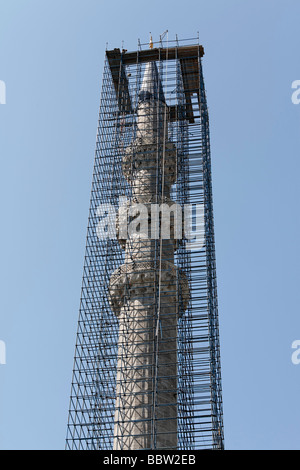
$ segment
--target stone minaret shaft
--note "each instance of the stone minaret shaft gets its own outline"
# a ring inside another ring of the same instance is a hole
[[[176,241],[174,237],[174,218],[170,217],[171,222],[169,238],[162,237],[161,222],[158,223],[158,237],[153,238],[148,229],[148,223],[153,227],[151,207],[163,204],[167,207],[171,207],[170,190],[172,185],[176,180],[177,154],[175,145],[168,140],[167,123],[167,107],[155,62],[149,62],[146,66],[137,109],[137,128],[136,137],[125,152],[122,163],[123,173],[132,188],[132,202],[119,212],[119,228],[124,213],[126,221],[140,222],[138,235],[127,237],[118,232],[119,241],[125,251],[125,262],[113,274],[110,280],[110,297],[113,310],[118,317],[119,329],[114,428],[114,450],[154,449],[177,449],[177,328],[178,316],[185,310],[188,300],[188,287],[186,279],[174,264],[174,252],[176,248]]]

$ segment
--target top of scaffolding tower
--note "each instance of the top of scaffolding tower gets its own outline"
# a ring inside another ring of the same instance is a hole
[[[197,94],[200,106],[199,86],[200,82],[199,69],[199,60],[204,56],[204,49],[202,45],[185,46],[165,47],[159,47],[128,52],[124,48],[122,51],[118,48],[106,51],[106,55],[109,65],[118,100],[120,112],[126,114],[133,114],[133,109],[130,96],[127,76],[125,71],[125,67],[130,65],[160,61],[179,60],[181,68],[183,83],[183,87],[186,100],[186,118],[190,123],[194,123],[194,115],[191,97],[193,94]],[[178,113],[171,106],[170,111],[171,120],[177,120]]]

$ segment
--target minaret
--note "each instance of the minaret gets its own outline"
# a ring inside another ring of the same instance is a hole
[[[168,140],[168,110],[155,61],[147,63],[139,95],[137,110],[137,126],[135,139],[124,152],[122,164],[123,174],[132,189],[132,201],[120,209],[118,239],[125,252],[125,262],[111,276],[109,289],[111,306],[119,321],[119,329],[114,427],[114,450],[156,449],[177,449],[177,325],[179,312],[186,308],[189,298],[189,288],[185,277],[174,264],[174,253],[177,247],[177,241],[174,237],[174,222],[182,223],[165,210],[158,218],[158,209],[170,209],[174,203],[170,197],[170,191],[177,178],[177,153],[175,145]],[[139,226],[139,232],[132,234],[124,233],[124,220]],[[168,213],[171,222],[169,235],[166,237],[162,229],[162,222]]]

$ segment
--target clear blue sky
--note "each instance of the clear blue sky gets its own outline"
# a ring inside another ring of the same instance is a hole
[[[168,28],[169,39],[199,36],[206,52],[203,62],[211,121],[212,161],[224,407],[225,443],[227,449],[300,449],[300,366],[292,363],[292,342],[300,338],[299,238],[300,106],[291,103],[292,81],[300,79],[299,55],[300,37],[299,28],[300,4],[298,0],[185,0],[117,1],[87,0],[0,0],[0,79],[6,83],[6,105],[0,105],[0,183],[1,229],[0,233],[1,279],[0,340],[5,341],[7,354],[6,365],[0,365],[0,449],[64,449],[72,371],[95,144],[98,112],[105,48],[124,47],[129,50],[136,50],[138,37],[145,43],[151,31],[155,41]]]

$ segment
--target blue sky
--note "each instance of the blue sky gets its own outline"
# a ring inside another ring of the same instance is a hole
[[[2,0],[0,4],[0,79],[6,83],[6,105],[0,105],[0,196],[2,228],[0,232],[1,278],[0,340],[6,343],[6,364],[0,366],[0,449],[64,449],[90,194],[101,83],[106,43],[109,49],[123,46],[129,50],[136,50],[138,37],[143,42],[148,41],[150,30],[155,41],[167,29],[170,39],[196,37],[198,33],[205,50],[203,62],[211,125],[212,163],[224,408],[225,442],[226,449],[300,449],[300,443],[300,366],[292,363],[292,342],[300,339],[299,238],[300,106],[292,103],[292,82],[300,79],[299,57],[300,45],[299,25],[300,5],[297,0],[233,0],[139,1],[63,0]]]

